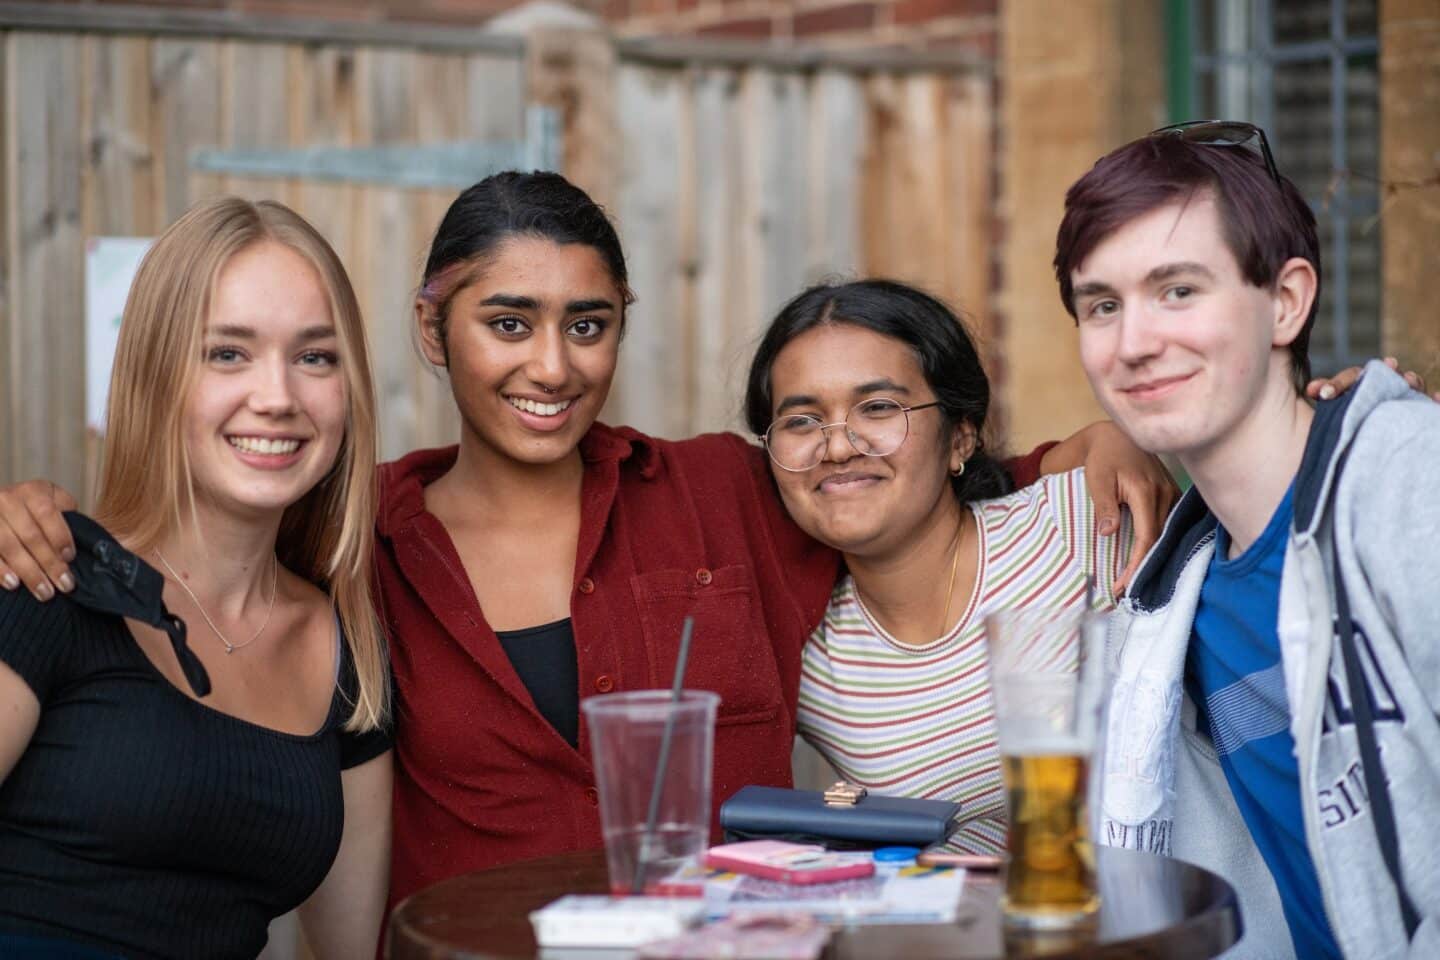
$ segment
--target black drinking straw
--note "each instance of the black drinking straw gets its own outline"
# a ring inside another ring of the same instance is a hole
[[[657,823],[664,782],[663,777],[668,765],[675,720],[675,712],[673,708],[666,717],[649,804],[645,830],[638,853],[632,878],[631,894],[639,894],[642,890],[644,872]],[[671,704],[678,707],[681,695],[684,674],[689,653],[693,629],[693,617],[687,615],[683,624],[680,646],[671,691]]]

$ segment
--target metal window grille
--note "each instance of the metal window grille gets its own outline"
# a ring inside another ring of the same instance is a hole
[[[1168,14],[1170,61],[1169,96],[1172,119],[1215,118],[1250,120],[1266,129],[1280,169],[1302,191],[1318,218],[1323,271],[1322,295],[1309,353],[1316,373],[1329,373],[1379,353],[1380,304],[1379,139],[1377,0],[1170,0]]]

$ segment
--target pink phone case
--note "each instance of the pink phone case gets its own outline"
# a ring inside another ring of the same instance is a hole
[[[710,849],[705,858],[705,866],[794,884],[814,884],[868,876],[874,873],[873,860],[849,854],[832,853],[819,846],[797,844],[784,841],[758,840],[721,845]]]

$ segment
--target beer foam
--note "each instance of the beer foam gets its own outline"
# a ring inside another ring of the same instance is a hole
[[[1058,736],[1053,734],[1043,737],[1028,737],[1018,738],[1023,742],[1008,742],[1003,734],[999,737],[998,748],[1001,756],[1027,757],[1050,756],[1076,756],[1088,759],[1092,751],[1083,739],[1077,736]]]

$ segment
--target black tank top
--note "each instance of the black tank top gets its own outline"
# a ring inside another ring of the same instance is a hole
[[[496,632],[501,644],[541,715],[574,748],[578,743],[578,672],[572,623],[568,618],[556,622],[512,631]]]

